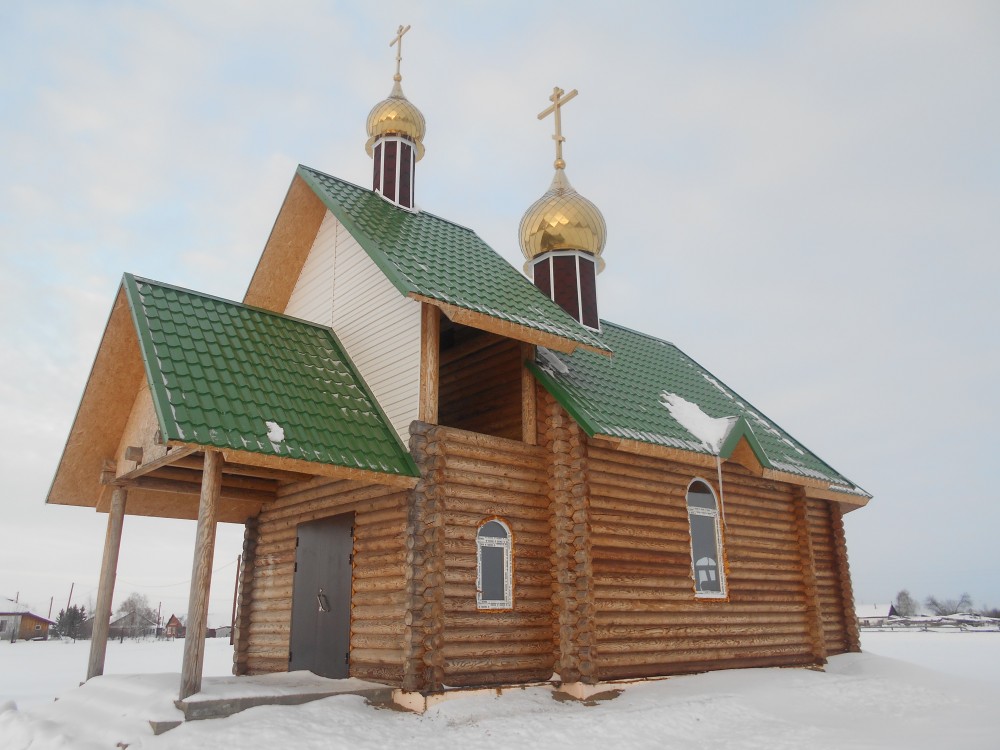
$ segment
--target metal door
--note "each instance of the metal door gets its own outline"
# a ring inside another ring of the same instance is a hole
[[[304,669],[324,677],[343,678],[349,677],[349,661],[354,513],[349,513],[298,525],[297,530],[296,558],[294,575],[289,662],[289,671]]]

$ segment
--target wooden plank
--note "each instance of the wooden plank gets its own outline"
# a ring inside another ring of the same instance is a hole
[[[280,456],[273,456],[265,454],[254,454],[241,451],[223,450],[222,455],[227,462],[232,461],[245,465],[286,470],[301,473],[345,479],[355,479],[371,483],[397,487],[412,488],[417,482],[417,478],[413,477],[325,464]]]
[[[436,307],[422,302],[421,312],[420,396],[419,401],[418,420],[435,425],[438,421],[438,404],[441,348],[440,333],[441,313]]]
[[[124,473],[117,478],[118,482],[133,480],[156,471],[161,468],[173,464],[195,452],[197,448],[189,445],[171,449],[167,454],[158,459],[153,460],[139,466],[129,472]]]
[[[243,303],[278,312],[284,311],[316,235],[327,212],[326,207],[302,178],[296,175],[293,179],[252,278]]]
[[[216,511],[221,487],[223,459],[217,451],[208,450],[205,455],[204,467],[190,589],[187,626],[184,648],[179,699],[183,700],[201,690],[211,577],[213,563],[216,532]]]
[[[533,446],[537,441],[537,418],[536,385],[534,377],[525,363],[534,361],[535,355],[535,346],[525,343],[521,343],[521,391],[522,401],[521,405],[522,441]]]
[[[87,680],[99,675],[103,676],[111,612],[127,496],[127,489],[123,487],[115,487],[112,496],[105,541],[90,651],[88,663]]]

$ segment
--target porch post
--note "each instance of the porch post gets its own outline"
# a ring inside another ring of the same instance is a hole
[[[94,620],[86,680],[103,674],[109,630],[109,625],[123,526],[124,513],[127,497],[127,487],[116,486],[113,490],[108,520],[97,599],[94,615]]]
[[[216,531],[217,502],[220,495],[223,460],[219,452],[208,449],[205,453],[191,581],[179,698],[182,700],[200,691],[203,668],[209,597]]]

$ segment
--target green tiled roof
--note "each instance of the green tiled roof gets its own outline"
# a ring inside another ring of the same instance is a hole
[[[583,326],[547,297],[471,230],[424,212],[413,212],[392,206],[375,193],[304,166],[299,166],[297,173],[308,183],[328,208],[347,229],[402,294],[413,293],[599,349],[605,349],[598,336]]]
[[[601,339],[615,353],[611,359],[580,350],[568,356],[541,349],[533,373],[590,435],[600,434],[715,455],[713,449],[677,421],[664,403],[664,394],[673,394],[697,406],[710,418],[731,418],[730,431],[719,452],[725,457],[734,447],[738,437],[745,435],[764,466],[830,483],[830,489],[865,496],[869,495],[822,461],[727,386],[672,344],[602,320]]]
[[[331,329],[290,317],[125,274],[123,283],[138,335],[153,401],[165,439],[398,475],[418,476],[417,469]]]

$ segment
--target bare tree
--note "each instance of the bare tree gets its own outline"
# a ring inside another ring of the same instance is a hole
[[[952,599],[947,599],[939,600],[932,596],[927,598],[926,604],[933,614],[940,616],[971,612],[973,607],[972,599],[968,593],[963,593],[958,600]]]
[[[141,637],[151,631],[155,632],[156,624],[156,612],[150,605],[146,595],[133,592],[118,606],[116,613],[120,619],[125,618],[119,627],[121,637]]]
[[[894,607],[896,614],[902,617],[910,617],[918,614],[918,608],[917,604],[908,591],[904,589],[899,592],[894,603]]]

